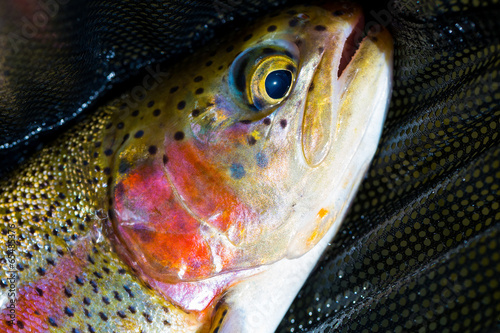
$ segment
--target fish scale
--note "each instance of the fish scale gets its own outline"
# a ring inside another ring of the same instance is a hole
[[[65,134],[55,146],[44,148],[32,162],[19,172],[15,182],[8,181],[0,186],[3,190],[0,209],[4,222],[15,223],[18,242],[15,250],[16,262],[22,265],[17,286],[20,298],[17,325],[36,332],[52,331],[56,332],[65,331],[79,332],[126,331],[134,332],[149,331],[153,328],[164,327],[167,332],[175,332],[197,324],[193,317],[174,307],[150,289],[144,288],[132,271],[110,250],[110,246],[99,230],[105,215],[102,211],[93,211],[97,201],[106,196],[106,182],[110,176],[103,161],[105,147],[97,145],[99,133],[105,129],[111,114],[109,110],[104,110]],[[7,326],[3,320],[0,324],[2,332],[17,332],[18,329]],[[1,242],[1,252],[6,253],[7,243]],[[1,315],[6,315],[9,309],[4,309]],[[2,284],[9,283],[3,278]]]

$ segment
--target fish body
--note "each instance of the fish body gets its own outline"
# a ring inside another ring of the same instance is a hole
[[[295,7],[266,18],[205,52],[200,52],[169,69],[164,76],[144,78],[142,95],[135,89],[106,105],[42,150],[0,186],[0,215],[2,219],[2,285],[0,301],[1,316],[14,319],[0,321],[0,329],[8,333],[28,328],[35,332],[57,331],[88,332],[194,331],[207,330],[241,331],[247,326],[242,303],[253,303],[240,291],[250,286],[256,290],[269,283],[263,276],[279,278],[276,266],[284,272],[306,257],[305,275],[319,254],[307,255],[325,237],[333,236],[374,153],[388,103],[391,83],[392,41],[386,30],[369,33],[357,50],[353,41],[362,29],[362,11],[354,5],[334,4],[323,7]]]

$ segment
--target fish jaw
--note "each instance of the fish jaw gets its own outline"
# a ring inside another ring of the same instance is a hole
[[[392,86],[393,40],[386,29],[371,32],[364,38],[350,61],[332,86],[337,86],[336,103],[330,104],[335,122],[328,130],[321,126],[309,126],[313,121],[306,118],[317,116],[325,111],[311,111],[306,107],[303,125],[303,149],[306,161],[314,161],[306,156],[311,146],[304,143],[304,138],[308,136],[321,136],[326,134],[331,142],[323,142],[329,148],[324,148],[315,157],[319,156],[332,172],[329,176],[331,184],[330,191],[325,191],[325,177],[310,178],[310,183],[318,186],[316,194],[324,193],[323,199],[318,199],[313,223],[301,229],[293,239],[288,249],[287,258],[295,258],[304,254],[316,244],[331,227],[337,230],[376,151],[389,104]],[[316,167],[321,170],[322,165]]]

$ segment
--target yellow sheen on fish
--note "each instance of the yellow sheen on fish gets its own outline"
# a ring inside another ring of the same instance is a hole
[[[342,3],[323,6],[298,6],[265,18],[210,49],[187,58],[169,70],[168,77],[157,77],[141,101],[134,97],[134,89],[101,109],[84,124],[39,154],[17,177],[43,178],[44,184],[33,197],[52,207],[45,221],[79,234],[72,238],[53,233],[57,243],[73,249],[72,256],[53,264],[55,270],[39,271],[40,278],[23,277],[22,294],[31,295],[33,287],[42,298],[45,284],[58,283],[78,287],[89,283],[97,294],[99,280],[86,282],[85,276],[104,278],[98,271],[86,272],[95,261],[92,256],[103,256],[102,264],[117,270],[116,283],[109,286],[152,300],[145,307],[150,310],[157,304],[173,316],[180,331],[193,331],[201,328],[221,332],[264,332],[273,330],[330,239],[334,236],[376,149],[390,95],[392,72],[392,39],[384,29],[373,31],[358,44],[363,28],[363,12],[355,5]],[[134,330],[141,325],[125,316],[134,316],[122,311],[109,318],[97,308],[100,318],[106,317],[105,328]],[[29,302],[29,296],[20,303],[25,314],[35,310],[44,314],[61,313],[55,297],[43,307]],[[260,314],[258,306],[271,298],[277,302]],[[65,287],[68,305],[64,310],[73,314],[71,292]],[[55,327],[66,327],[55,319],[49,316],[49,324]],[[27,314],[25,327],[36,327]],[[251,317],[257,313],[260,319],[257,324]],[[55,174],[53,160],[60,164]],[[69,328],[73,318],[64,319]],[[163,327],[155,326],[152,331],[162,331]],[[80,221],[78,229],[71,218]],[[10,196],[4,202],[15,202]],[[73,273],[67,267],[76,267]]]

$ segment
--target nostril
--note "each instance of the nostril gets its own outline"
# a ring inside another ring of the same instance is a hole
[[[344,45],[341,58],[339,65],[338,72],[338,77],[340,77],[347,66],[356,52],[359,46],[364,34],[363,27],[364,29],[364,18],[361,16],[351,32]]]

